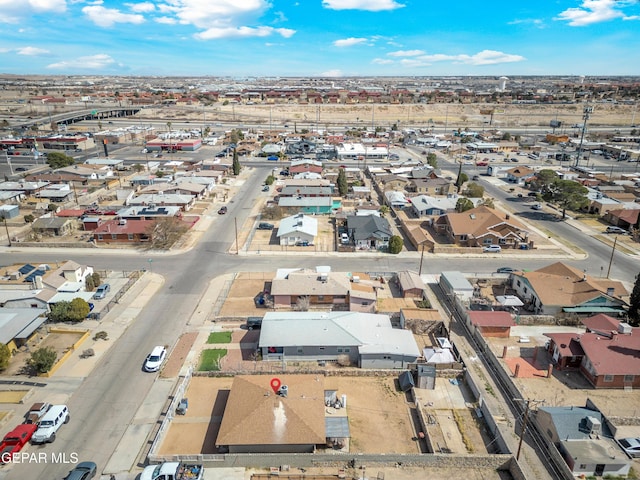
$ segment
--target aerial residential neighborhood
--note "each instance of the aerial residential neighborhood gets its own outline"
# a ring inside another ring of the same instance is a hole
[[[398,77],[388,86],[375,77],[330,82],[293,79],[222,82],[186,89],[175,78],[148,79],[149,87],[125,77],[56,77],[45,95],[40,77],[25,81],[1,76],[0,125],[0,260],[0,423],[4,445],[0,478],[132,479],[398,478],[636,478],[640,458],[639,269],[640,130],[626,118],[635,114],[639,82],[634,78],[519,78],[517,82],[487,77],[417,81]]]

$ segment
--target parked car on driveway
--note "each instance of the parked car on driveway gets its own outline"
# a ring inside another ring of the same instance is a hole
[[[535,203],[530,207],[535,210],[540,210],[542,209],[542,205],[539,203]]]
[[[110,290],[110,285],[107,283],[100,285],[96,290],[93,296],[94,299],[103,299],[107,296],[106,295]]]
[[[626,453],[635,458],[640,457],[640,438],[624,438],[616,440],[618,443]]]
[[[273,230],[274,226],[273,224],[265,222],[260,222],[257,228],[260,230]]]
[[[606,228],[606,233],[624,234],[628,232],[624,229],[620,227],[614,226],[610,226]]]
[[[268,185],[264,185],[262,188],[263,193],[264,192],[268,192],[270,189]]]
[[[498,245],[490,245],[483,247],[483,252],[493,253],[497,253],[501,252],[501,247]]]

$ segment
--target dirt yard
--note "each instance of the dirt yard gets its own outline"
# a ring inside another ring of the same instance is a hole
[[[38,332],[28,344],[28,348],[19,350],[12,358],[9,367],[5,370],[4,374],[9,376],[13,375],[28,374],[25,369],[27,360],[29,359],[32,352],[40,348],[51,347],[57,352],[57,359],[60,359],[65,352],[76,342],[82,337],[83,333],[78,333],[74,332],[64,333],[57,332],[48,334],[43,331],[42,335]]]
[[[219,313],[220,318],[226,318],[254,316],[264,316],[266,309],[256,307],[254,299],[259,293],[265,290],[275,273],[273,272],[244,272],[238,274],[230,289],[223,305]]]
[[[169,378],[178,376],[186,358],[192,347],[198,335],[198,332],[190,332],[182,335],[173,349],[170,354],[169,357],[162,370],[160,376],[164,378]]]
[[[338,390],[338,395],[347,394],[347,409],[351,434],[351,453],[419,453],[419,447],[414,439],[416,434],[413,428],[404,394],[395,390],[394,377],[370,377],[354,378],[326,377],[325,388]],[[215,449],[215,441],[233,378],[221,378],[194,377],[187,390],[185,397],[189,399],[189,407],[186,415],[175,417],[160,449],[161,455],[184,454],[217,453]]]

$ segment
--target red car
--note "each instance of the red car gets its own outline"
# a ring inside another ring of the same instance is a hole
[[[11,456],[21,450],[25,444],[27,444],[38,427],[38,425],[34,423],[35,424],[23,424],[19,425],[5,436],[0,445],[0,463],[8,463],[12,461]]]

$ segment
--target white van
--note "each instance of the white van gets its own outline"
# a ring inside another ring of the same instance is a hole
[[[39,421],[38,428],[31,438],[31,442],[34,444],[41,443],[51,443],[55,441],[56,433],[62,424],[68,423],[70,417],[68,407],[65,405],[53,405]]]

